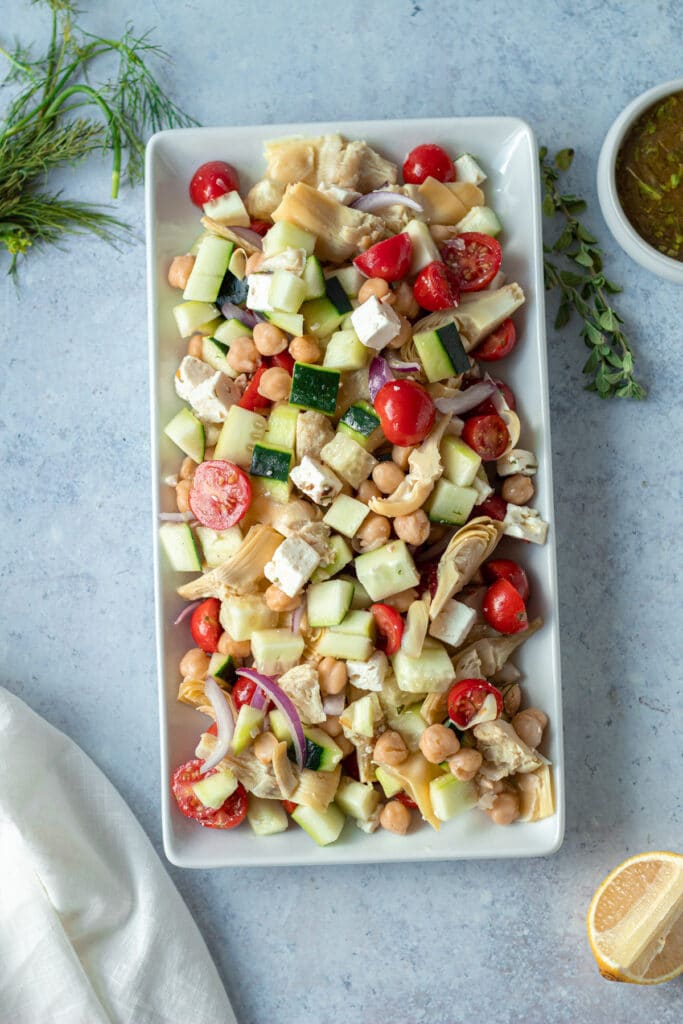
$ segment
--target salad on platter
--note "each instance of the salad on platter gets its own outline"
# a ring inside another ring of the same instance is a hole
[[[485,199],[486,174],[474,156],[427,143],[411,151],[400,169],[364,142],[332,134],[316,138],[287,138],[266,144],[266,174],[246,192],[231,164],[215,161],[200,166],[190,182],[190,198],[202,211],[202,234],[168,267],[168,284],[183,292],[173,314],[186,348],[175,373],[175,392],[186,403],[164,430],[185,456],[165,483],[175,491],[176,511],[161,513],[160,540],[172,570],[195,575],[176,589],[186,602],[173,627],[190,632],[193,643],[180,660],[178,699],[215,721],[200,732],[194,759],[176,768],[170,784],[180,812],[206,828],[231,829],[246,820],[256,835],[280,834],[294,822],[321,846],[337,841],[348,818],[368,834],[380,828],[402,835],[426,822],[435,829],[462,813],[484,813],[497,825],[536,821],[554,814],[552,766],[540,750],[548,716],[525,702],[513,653],[543,625],[526,614],[531,589],[523,564],[495,551],[503,536],[543,545],[549,528],[533,505],[537,455],[519,445],[522,427],[511,387],[488,371],[517,345],[514,315],[524,302],[522,287],[504,276],[501,223]]]

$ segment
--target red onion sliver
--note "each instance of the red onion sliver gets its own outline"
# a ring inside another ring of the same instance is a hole
[[[235,235],[239,236],[259,250],[262,250],[262,237],[256,232],[249,228],[232,225],[228,225],[228,230],[232,231]]]
[[[300,627],[304,609],[302,602],[292,613],[291,628],[291,633],[298,634],[300,631]]]
[[[179,523],[192,521],[193,517],[193,513],[189,511],[187,512],[160,512],[158,515],[158,519],[163,522],[174,522]]]
[[[488,373],[485,376],[485,383],[491,387],[491,401],[498,415],[511,411],[510,407],[507,402],[501,389],[500,390]]]
[[[394,205],[405,206],[419,213],[423,212],[423,206],[415,200],[400,193],[395,193],[388,190],[377,190],[362,196],[351,204],[351,208],[365,212],[371,213],[379,209]]]
[[[208,676],[204,685],[204,691],[214,710],[217,728],[216,744],[211,755],[204,763],[201,768],[201,772],[205,773],[216,767],[223,758],[227,755],[234,732],[234,722],[231,710],[225,695],[214,677]]]
[[[413,362],[408,362],[391,355],[387,357],[387,362],[391,369],[400,372],[418,372],[422,369],[419,363]]]
[[[300,717],[296,707],[288,696],[271,677],[262,674],[253,669],[245,668],[239,668],[236,674],[251,680],[264,690],[276,706],[286,718],[292,736],[297,764],[302,770],[305,762],[306,741]]]
[[[435,406],[440,412],[458,414],[466,412],[474,408],[486,399],[493,396],[493,392],[498,390],[494,384],[486,382],[481,382],[451,397],[441,397],[435,399]]]
[[[248,310],[242,308],[231,302],[227,301],[221,305],[221,312],[226,319],[235,319],[239,321],[245,326],[251,329],[258,322],[254,313]]]
[[[204,599],[198,599],[188,604],[183,608],[174,621],[173,625],[178,625],[184,621],[194,610],[197,607],[201,604]]]
[[[368,386],[370,396],[373,403],[378,392],[384,384],[393,379],[393,376],[386,360],[382,356],[377,356],[372,359],[369,367]]]
[[[267,702],[267,698],[263,690],[257,686],[254,691],[254,693],[250,701],[250,706],[256,710],[260,710],[264,709]]]

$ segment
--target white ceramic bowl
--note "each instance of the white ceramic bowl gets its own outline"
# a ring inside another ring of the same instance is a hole
[[[642,238],[625,215],[617,194],[615,175],[616,159],[623,140],[631,126],[650,106],[669,95],[683,90],[683,77],[663,83],[644,92],[625,107],[613,123],[606,136],[600,154],[597,173],[598,198],[604,218],[615,239],[628,255],[646,269],[662,278],[683,285],[683,262],[671,258],[661,253]]]

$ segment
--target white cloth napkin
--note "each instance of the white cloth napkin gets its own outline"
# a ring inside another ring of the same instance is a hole
[[[28,708],[21,700],[0,687],[0,1021],[15,1024],[237,1024],[212,960],[194,922],[136,819],[113,786],[81,749]]]

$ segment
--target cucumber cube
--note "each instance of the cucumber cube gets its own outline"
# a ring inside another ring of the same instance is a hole
[[[421,655],[417,658],[410,658],[400,649],[391,659],[397,684],[402,691],[417,693],[443,693],[454,680],[454,670],[445,648],[442,644],[428,638],[424,643]]]
[[[335,411],[340,380],[340,375],[339,371],[300,362],[296,362],[294,367],[290,397],[291,404],[333,415]]]
[[[367,505],[345,494],[340,494],[335,499],[323,518],[323,522],[331,528],[352,539],[369,513],[369,509]]]
[[[363,481],[367,479],[377,463],[375,458],[347,434],[338,432],[321,450],[320,457],[335,473],[353,487],[357,489]]]
[[[300,336],[303,332],[303,328],[304,324],[303,317],[300,313],[292,313],[281,311],[269,311],[264,311],[264,315],[268,321],[278,327],[285,332],[295,336]]]
[[[444,468],[444,476],[453,483],[460,486],[467,487],[472,484],[482,463],[480,456],[467,444],[458,437],[448,435],[442,441],[440,452]]]
[[[348,581],[338,580],[331,580],[326,582],[314,583],[308,588],[306,596],[308,624],[313,628],[336,626],[343,620],[350,607],[353,596],[354,585]]]
[[[438,482],[426,508],[430,521],[452,525],[461,525],[466,522],[477,500],[477,492],[475,488],[459,486],[442,477]]]
[[[376,632],[376,626],[374,617],[371,612],[364,610],[354,610],[349,612],[335,628],[335,633],[344,634],[355,635],[374,639]]]
[[[211,655],[208,671],[208,675],[220,680],[232,683],[236,680],[236,674],[234,660],[231,655],[225,655],[218,652]]]
[[[326,295],[320,298],[307,301],[301,308],[306,332],[314,334],[321,339],[327,337],[337,329],[345,318],[346,314],[338,311]]]
[[[257,709],[245,704],[240,707],[231,744],[231,748],[235,754],[241,753],[259,733],[263,725],[264,717],[263,709]]]
[[[293,451],[284,448],[258,441],[254,446],[250,468],[250,475],[281,481],[287,481],[293,458]]]
[[[382,767],[378,765],[375,770],[376,778],[381,786],[386,798],[390,799],[403,790],[403,784]]]
[[[343,727],[353,732],[369,738],[373,738],[378,723],[383,719],[384,715],[377,693],[369,693],[349,704],[340,717],[340,721]]]
[[[186,301],[174,306],[173,313],[181,338],[187,338],[200,328],[204,324],[215,319],[219,316],[219,311],[213,303],[196,301]]]
[[[204,459],[205,445],[205,427],[186,406],[177,413],[164,429],[164,433],[187,455],[197,463],[201,463]]]
[[[298,312],[306,296],[306,285],[300,277],[289,271],[281,269],[273,273],[269,291],[269,302],[274,310],[294,314]]]
[[[329,547],[332,551],[333,556],[332,561],[325,566],[321,566],[316,569],[312,577],[313,582],[323,582],[342,570],[353,558],[353,553],[350,547],[344,539],[337,534],[333,534],[329,541]]]
[[[502,231],[502,226],[497,216],[493,210],[486,206],[479,206],[477,207],[472,207],[456,226],[458,232],[478,232],[495,237]]]
[[[292,819],[320,846],[325,846],[337,841],[342,831],[346,820],[343,812],[332,802],[325,812],[301,805],[292,813]]]
[[[428,724],[421,714],[421,704],[417,703],[406,708],[399,714],[390,720],[390,727],[401,734],[409,751],[414,752],[419,749],[419,741]]]
[[[361,369],[368,364],[372,351],[362,344],[356,334],[355,329],[338,331],[331,336],[327,345],[324,356],[323,365],[344,371],[351,371]]]
[[[236,552],[243,540],[242,533],[239,526],[235,526],[223,531],[216,531],[207,527],[199,526],[195,529],[199,540],[207,567],[212,568],[222,564]]]
[[[271,835],[286,831],[289,823],[287,813],[279,800],[259,798],[250,793],[248,799],[247,819],[252,830],[255,834],[260,836]]]
[[[176,523],[166,522],[160,527],[159,537],[171,566],[175,571],[186,572],[197,572],[201,570],[201,563],[196,543],[188,523]]]
[[[251,220],[238,191],[233,190],[220,196],[216,199],[203,204],[203,209],[206,216],[223,225],[249,227]]]
[[[436,816],[440,821],[447,821],[455,816],[476,806],[477,802],[477,792],[475,784],[471,781],[465,782],[459,780],[449,772],[449,773],[431,780],[429,784],[430,799]]]
[[[224,769],[212,774],[191,786],[195,794],[203,805],[217,811],[222,805],[237,789],[238,781],[229,769]]]
[[[305,767],[318,771],[328,772],[333,770],[343,758],[343,751],[324,730],[313,726],[304,726],[303,729],[306,740],[306,754]]]
[[[304,645],[304,639],[300,635],[292,633],[290,629],[267,628],[254,630],[250,635],[253,658],[256,670],[267,675],[280,675],[297,665],[303,653]]]
[[[311,300],[325,296],[325,280],[321,265],[318,259],[314,256],[309,256],[305,264],[302,279],[306,288],[305,300]]]
[[[358,434],[368,439],[380,426],[380,420],[373,408],[368,402],[358,401],[349,407],[341,417],[340,426],[352,433],[354,439],[358,441]]]
[[[183,299],[202,302],[214,302],[219,293],[222,280],[227,270],[235,244],[219,236],[209,234],[201,241],[192,270],[183,293]]]
[[[428,380],[433,382],[466,372],[470,367],[469,359],[462,344],[458,330],[454,322],[448,322],[440,327],[429,330],[416,332],[413,336],[413,340]]]
[[[352,265],[347,267],[342,267],[328,275],[328,280],[332,278],[337,278],[348,298],[356,298],[360,289],[367,278]]]
[[[293,451],[296,440],[297,421],[300,410],[295,406],[284,402],[272,407],[267,423],[267,428],[263,439],[266,444],[278,446]]]
[[[222,322],[213,335],[214,339],[228,346],[238,337],[252,337],[252,331],[238,320],[234,318]]]
[[[335,798],[336,805],[346,814],[358,820],[365,821],[369,820],[379,804],[380,795],[371,783],[361,783],[349,777],[342,777]]]
[[[227,355],[229,346],[213,337],[207,338],[206,336],[202,341],[202,360],[214,369],[221,372],[234,379],[239,374],[227,363]]]
[[[227,601],[222,602],[219,616],[221,624],[233,640],[239,642],[252,639],[252,635],[255,630],[267,630],[277,625],[278,614],[267,607],[261,595],[234,595]]]
[[[311,233],[306,231],[291,223],[284,221],[278,221],[266,234],[263,239],[263,254],[268,257],[283,252],[286,248],[304,249],[308,255],[313,254],[317,238]]]
[[[215,459],[232,462],[244,469],[250,469],[254,446],[263,436],[266,430],[267,422],[264,417],[254,412],[244,409],[237,405],[232,405],[229,410],[215,448]]]
[[[371,552],[358,556],[354,562],[357,577],[373,601],[381,601],[387,597],[418,585],[419,575],[411,555],[404,541],[397,539]]]
[[[374,648],[373,641],[366,637],[354,634],[344,634],[332,629],[326,629],[316,643],[316,651],[323,657],[328,656],[341,659],[348,659],[358,661],[366,661],[370,656]]]

